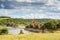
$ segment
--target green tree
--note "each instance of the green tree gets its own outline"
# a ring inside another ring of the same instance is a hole
[[[21,29],[19,34],[24,34],[22,30]]]
[[[58,30],[59,28],[60,30],[60,23],[59,23],[56,25]]]
[[[48,29],[48,31],[53,32],[56,28],[55,24],[51,22],[48,22],[46,23],[42,26],[46,29]]]
[[[7,34],[8,34],[8,29],[6,28],[1,28],[0,31],[0,35]]]

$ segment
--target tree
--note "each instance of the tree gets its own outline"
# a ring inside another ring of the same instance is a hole
[[[44,24],[43,27],[44,29],[48,29],[49,32],[53,32],[54,31],[56,27],[54,23],[50,22],[48,22]]]
[[[0,18],[9,18],[11,17],[5,16],[0,16]]]
[[[35,25],[34,29],[38,29],[38,25],[35,24]]]
[[[57,27],[58,30],[60,27],[60,23],[59,23],[56,25]]]
[[[21,29],[19,34],[24,34],[22,30]]]

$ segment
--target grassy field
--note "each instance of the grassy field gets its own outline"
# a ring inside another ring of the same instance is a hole
[[[60,33],[29,33],[31,34],[26,34],[14,35],[0,35],[0,40],[60,40]]]

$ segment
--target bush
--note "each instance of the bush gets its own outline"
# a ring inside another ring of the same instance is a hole
[[[22,30],[21,29],[19,34],[24,34]]]
[[[8,29],[6,28],[1,28],[0,31],[0,35],[7,34],[8,34]]]

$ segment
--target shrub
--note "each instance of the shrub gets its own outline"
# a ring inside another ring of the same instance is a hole
[[[8,34],[8,29],[6,28],[1,28],[0,31],[0,35],[7,34]]]
[[[24,34],[22,30],[21,29],[19,34]]]

